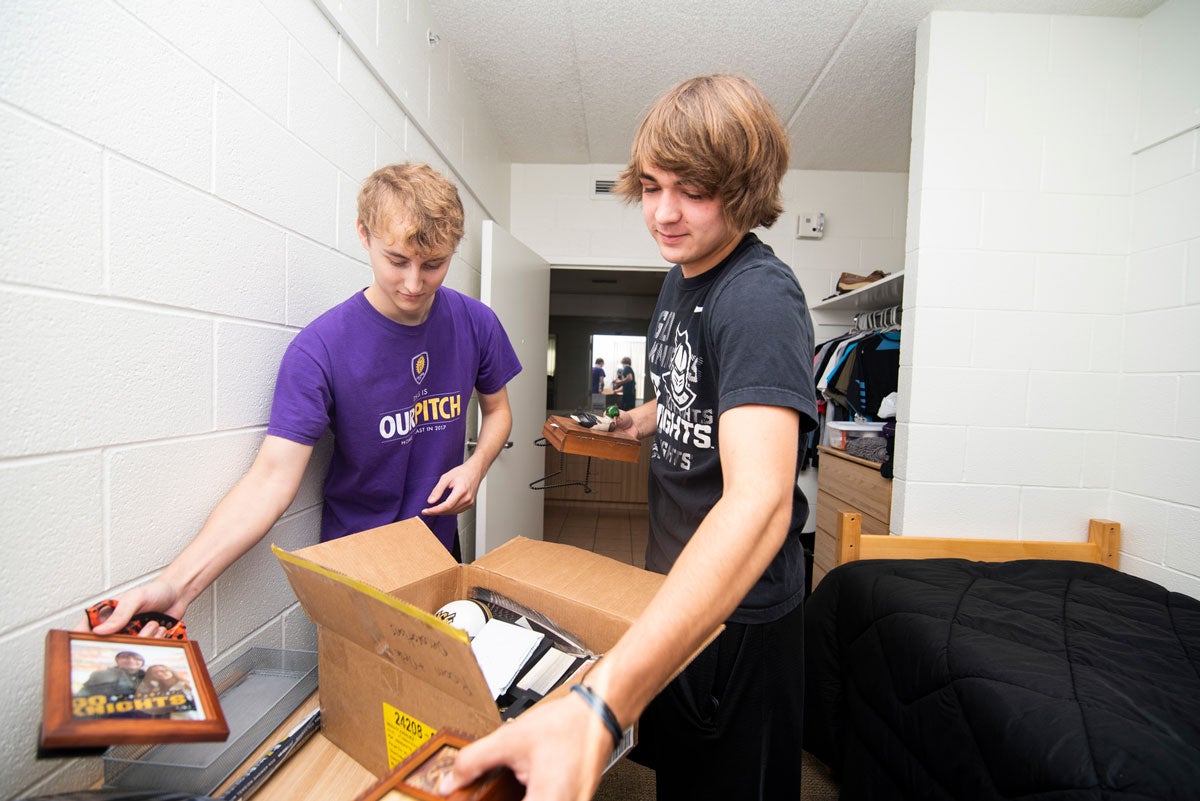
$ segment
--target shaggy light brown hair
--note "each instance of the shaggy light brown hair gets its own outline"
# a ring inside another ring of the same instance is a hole
[[[705,194],[721,199],[725,220],[743,232],[759,226],[770,227],[783,211],[780,183],[788,168],[790,155],[789,140],[773,108],[760,90],[744,77],[717,74],[692,78],[676,86],[654,104],[636,133],[628,166],[621,173],[613,191],[629,203],[641,201],[641,179],[647,167],[673,173]]]

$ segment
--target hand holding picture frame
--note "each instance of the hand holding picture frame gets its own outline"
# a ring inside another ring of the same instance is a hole
[[[52,629],[47,633],[43,689],[43,720],[39,746],[43,749],[66,749],[125,744],[214,741],[226,740],[230,732],[199,648],[195,642],[119,635],[103,637],[94,634]]]
[[[490,771],[470,784],[444,797],[437,791],[442,778],[451,771],[458,751],[473,741],[471,737],[458,731],[442,729],[388,773],[358,795],[353,801],[379,801],[394,790],[406,796],[423,801],[517,801],[525,796],[525,789],[517,780],[514,774],[507,768]]]

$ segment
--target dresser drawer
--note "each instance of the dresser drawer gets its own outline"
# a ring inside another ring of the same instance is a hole
[[[813,579],[812,587],[816,586],[820,578],[837,564],[836,544],[838,527],[838,512],[843,511],[859,511],[852,505],[819,490],[817,499],[816,528],[814,540]],[[870,515],[860,513],[863,533],[885,535],[890,533],[888,524]]]
[[[885,535],[890,533],[889,524],[872,515],[866,513],[854,504],[828,494],[823,489],[818,491],[816,514],[816,527],[818,532],[827,531],[835,540],[838,526],[838,512],[847,511],[859,512],[861,516],[862,533],[869,534]]]
[[[828,452],[823,452],[818,469],[818,486],[820,491],[843,501],[847,507],[871,516],[881,521],[890,521],[891,482],[880,475],[878,469],[850,461]]]

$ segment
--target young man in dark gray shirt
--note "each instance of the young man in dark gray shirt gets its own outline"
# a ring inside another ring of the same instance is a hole
[[[796,799],[800,793],[803,682],[802,607],[804,567],[799,536],[808,505],[796,486],[800,440],[815,424],[811,319],[793,273],[750,230],[773,224],[782,211],[780,186],[789,162],[788,140],[774,110],[754,84],[735,76],[715,75],[686,80],[658,101],[643,121],[616,191],[628,200],[640,200],[645,222],[664,258],[675,264],[664,284],[647,341],[655,398],[619,416],[619,425],[642,438],[652,437],[648,568],[667,574],[663,586],[629,630],[586,676],[585,685],[560,700],[539,705],[459,754],[448,790],[497,765],[509,765],[527,786],[529,800],[590,798],[615,741],[611,735],[641,718],[638,757],[657,769],[658,798]],[[671,678],[718,625],[727,627],[673,682]]]

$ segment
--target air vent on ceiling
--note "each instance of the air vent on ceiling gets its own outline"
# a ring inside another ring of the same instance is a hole
[[[597,179],[594,183],[594,196],[608,196],[612,195],[617,181],[613,179]]]

